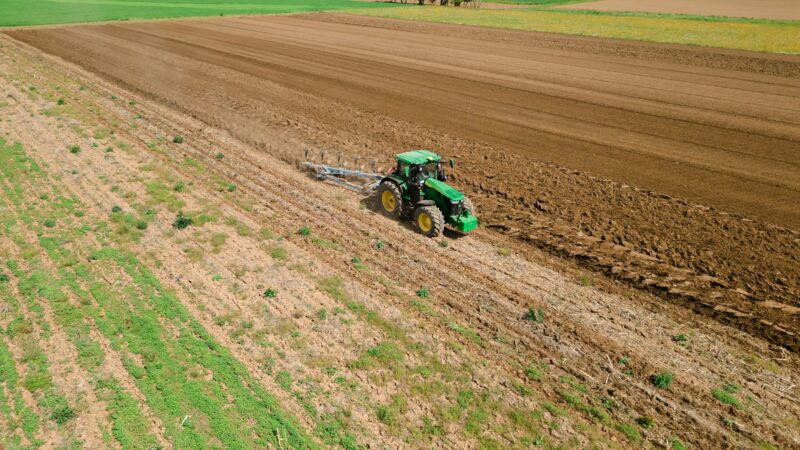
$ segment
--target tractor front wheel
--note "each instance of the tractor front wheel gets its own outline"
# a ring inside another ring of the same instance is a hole
[[[465,196],[463,203],[463,207],[464,209],[469,211],[473,216],[476,216],[475,208],[470,198],[469,198]]]
[[[398,187],[394,182],[386,181],[380,184],[377,194],[378,204],[382,214],[387,217],[395,219],[400,217],[402,210],[402,199],[400,191]]]
[[[414,222],[416,227],[419,232],[427,237],[436,237],[440,235],[444,227],[444,217],[441,211],[435,206],[421,206],[416,209],[414,215]]]

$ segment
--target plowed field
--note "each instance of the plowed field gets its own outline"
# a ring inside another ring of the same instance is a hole
[[[800,173],[796,156],[800,146],[800,58],[449,26],[332,15],[109,25],[9,32],[10,35],[215,125],[288,161],[303,159],[302,154],[262,143],[276,129],[288,131],[312,149],[365,157],[387,165],[394,153],[407,148],[428,147],[461,160],[457,178],[471,191],[487,225],[655,292],[794,349],[799,348],[797,308],[800,295],[800,238],[791,229],[800,225]]]
[[[0,37],[0,128],[2,297],[0,355],[0,425],[2,444],[140,448],[155,445],[198,448],[237,443],[245,447],[387,446],[391,448],[527,448],[534,444],[575,447],[748,447],[767,445],[797,447],[800,252],[797,161],[800,84],[798,58],[326,15],[88,26],[16,31]],[[304,154],[358,155],[385,167],[400,149],[428,147],[459,160],[452,182],[473,197],[485,227],[464,238],[427,239],[365,208],[365,198],[315,181],[295,169]]]

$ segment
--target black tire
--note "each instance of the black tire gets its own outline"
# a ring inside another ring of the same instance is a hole
[[[427,237],[437,237],[442,233],[445,222],[442,212],[435,206],[421,206],[416,209],[414,213],[414,225],[419,232]]]
[[[473,216],[477,216],[475,209],[475,208],[472,202],[469,198],[465,196],[463,203],[463,207],[464,209],[469,211]]]
[[[403,203],[400,191],[398,187],[394,182],[389,181],[385,181],[380,184],[377,193],[377,204],[378,208],[384,216],[394,219],[398,219],[401,215],[403,210]]]

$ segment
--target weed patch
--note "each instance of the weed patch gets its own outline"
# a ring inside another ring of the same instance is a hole
[[[662,373],[655,374],[650,377],[650,380],[653,385],[660,389],[666,389],[670,387],[674,380],[674,375],[669,372],[660,372]]]

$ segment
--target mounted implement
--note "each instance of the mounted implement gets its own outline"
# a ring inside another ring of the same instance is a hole
[[[390,169],[387,175],[334,167],[309,162],[303,163],[306,168],[313,171],[318,179],[362,193],[371,193],[377,189],[377,205],[383,215],[394,219],[412,218],[416,229],[425,236],[435,237],[441,234],[446,224],[464,234],[476,228],[478,223],[472,203],[465,195],[446,183],[447,176],[441,165],[441,158],[438,154],[425,150],[415,150],[396,155],[396,166]],[[454,167],[454,162],[451,158],[449,166]]]

